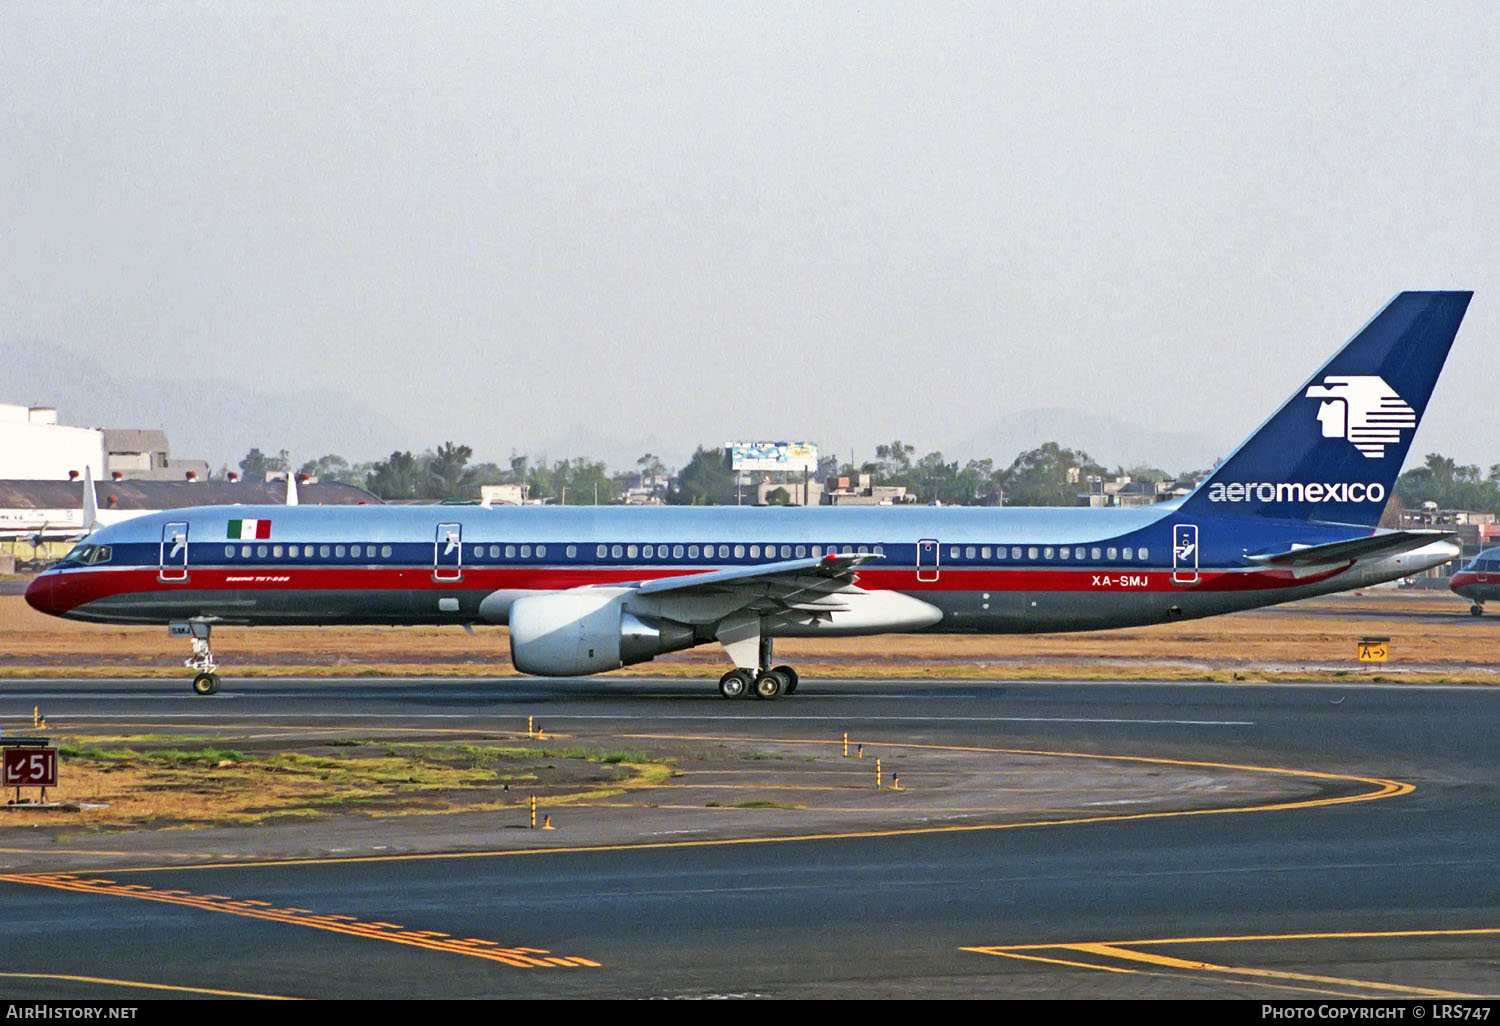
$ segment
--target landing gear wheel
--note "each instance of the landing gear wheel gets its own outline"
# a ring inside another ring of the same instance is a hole
[[[760,674],[755,682],[754,689],[755,697],[766,700],[775,699],[786,692],[789,682],[779,669],[771,669]]]
[[[1470,612],[1472,616],[1478,617],[1483,615],[1483,606],[1477,603],[1476,603],[1471,606]]]
[[[787,682],[782,694],[789,695],[794,694],[797,689],[799,681],[798,675],[794,669],[788,665],[780,665],[773,668],[775,672],[780,673]]]
[[[192,687],[195,694],[202,696],[209,696],[217,693],[220,681],[216,674],[204,672],[197,675],[193,680]]]
[[[751,688],[752,682],[748,674],[744,671],[736,669],[723,675],[719,683],[719,689],[722,697],[730,699],[742,697],[748,694]]]

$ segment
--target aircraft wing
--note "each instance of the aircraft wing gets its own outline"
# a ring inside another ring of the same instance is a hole
[[[699,622],[719,619],[731,611],[752,611],[760,613],[796,612],[804,614],[827,614],[848,608],[838,593],[854,584],[858,565],[884,557],[873,554],[832,554],[654,580],[635,586],[635,595],[653,605],[671,606],[678,617]]]
[[[1392,556],[1417,549],[1436,542],[1456,538],[1456,533],[1440,531],[1389,531],[1355,539],[1318,545],[1295,547],[1283,552],[1250,556],[1250,560],[1274,568],[1293,568],[1331,564],[1366,558]]]

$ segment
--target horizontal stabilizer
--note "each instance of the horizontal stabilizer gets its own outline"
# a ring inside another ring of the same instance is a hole
[[[1435,542],[1456,538],[1455,533],[1440,531],[1390,531],[1355,539],[1318,545],[1297,547],[1280,553],[1249,556],[1251,560],[1269,567],[1288,568],[1326,565],[1373,557],[1389,557],[1424,547]]]

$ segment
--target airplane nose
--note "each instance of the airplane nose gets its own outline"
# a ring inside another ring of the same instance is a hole
[[[49,573],[43,573],[31,581],[25,592],[25,599],[30,606],[40,612],[52,615],[60,615],[57,591],[57,575]]]

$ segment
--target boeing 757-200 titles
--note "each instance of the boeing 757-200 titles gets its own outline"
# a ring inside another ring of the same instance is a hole
[[[722,695],[771,699],[797,690],[796,670],[773,662],[772,639],[910,632],[955,633],[1061,632],[1162,623],[1253,608],[1393,580],[1454,559],[1460,550],[1448,533],[1376,529],[1472,293],[1408,291],[1397,296],[1186,498],[1137,508],[955,508],[285,507],[203,507],[148,515],[99,529],[27,588],[27,601],[45,613],[101,623],[168,624],[174,635],[192,638],[195,692],[212,695],[220,685],[208,640],[214,625],[509,624],[513,666],[529,675],[570,676],[602,672],[717,640],[735,665],[719,682]]]

